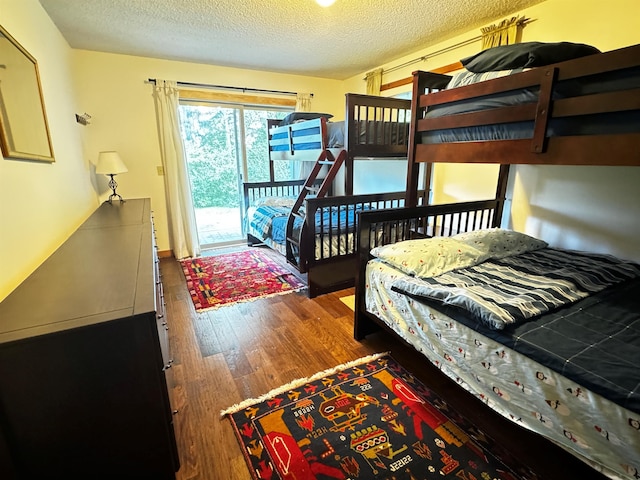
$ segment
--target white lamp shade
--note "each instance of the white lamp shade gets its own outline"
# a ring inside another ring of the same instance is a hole
[[[116,151],[104,151],[99,153],[98,161],[96,167],[96,174],[119,174],[128,172],[127,168]]]

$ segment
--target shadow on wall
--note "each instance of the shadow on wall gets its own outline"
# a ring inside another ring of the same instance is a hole
[[[539,166],[519,165],[512,172],[508,194],[512,202],[510,221],[514,228],[544,239],[554,246],[610,253],[623,258],[640,261],[640,252],[634,243],[640,235],[640,191],[637,187],[640,182],[640,167],[558,166]]]
[[[588,223],[567,215],[541,207],[532,206],[526,222],[525,232],[531,235],[544,240],[554,247],[612,254],[621,258],[640,262],[640,254],[637,247],[637,238],[633,238],[623,235],[623,227],[612,229],[604,225],[599,225]]]

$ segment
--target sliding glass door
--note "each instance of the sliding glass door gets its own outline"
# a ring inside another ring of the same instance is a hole
[[[267,118],[283,118],[290,110],[266,109],[241,105],[229,105],[197,102],[181,101],[180,111],[181,125],[201,249],[243,242],[246,237],[243,226],[243,182],[267,181],[269,177]]]

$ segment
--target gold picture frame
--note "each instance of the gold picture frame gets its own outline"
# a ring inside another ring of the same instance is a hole
[[[42,92],[37,61],[0,25],[0,145],[3,157],[7,158],[46,162],[55,162]]]

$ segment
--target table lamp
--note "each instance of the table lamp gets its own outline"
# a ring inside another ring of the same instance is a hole
[[[112,189],[112,193],[109,197],[107,202],[111,204],[113,199],[117,198],[122,202],[124,202],[123,197],[116,193],[117,184],[113,177],[117,174],[129,172],[127,168],[116,151],[104,151],[99,153],[98,161],[96,167],[96,174],[104,174],[110,176],[110,179],[107,185]]]

